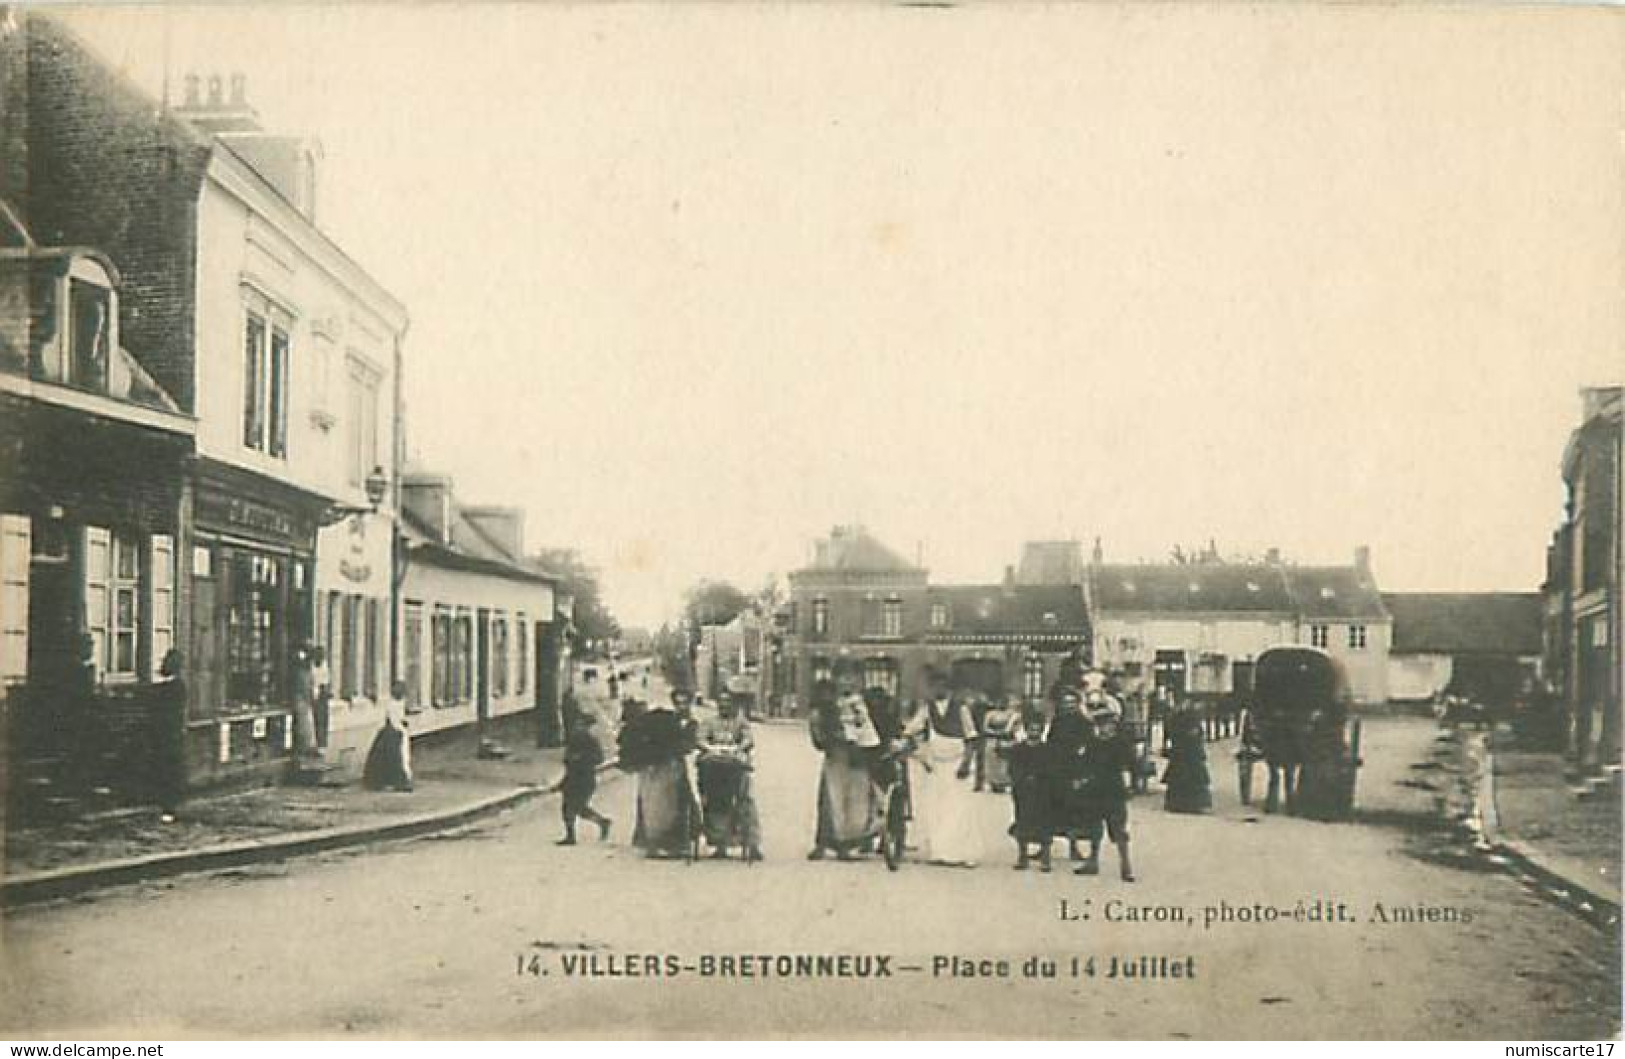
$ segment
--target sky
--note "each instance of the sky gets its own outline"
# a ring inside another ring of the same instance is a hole
[[[609,603],[625,623],[658,623],[702,576],[753,587],[800,565],[832,525],[859,522],[946,581],[996,581],[1027,539],[1100,537],[1108,560],[1163,559],[1175,543],[1338,563],[1366,544],[1385,590],[1535,589],[1561,508],[1560,452],[1580,413],[1579,388],[1625,377],[1624,26],[1608,12],[1573,8],[1353,5],[676,5],[566,4],[73,7],[62,16],[154,96],[189,72],[242,72],[266,127],[323,141],[319,223],[407,305],[408,443],[417,459],[453,475],[463,501],[523,506],[531,545],[574,545],[601,568]]]

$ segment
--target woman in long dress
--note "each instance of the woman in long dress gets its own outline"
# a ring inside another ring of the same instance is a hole
[[[633,843],[652,857],[688,856],[699,833],[699,810],[688,775],[687,754],[694,749],[694,731],[673,705],[657,704],[621,729],[619,752],[619,767],[637,774],[636,821]]]
[[[926,705],[915,726],[924,737],[910,776],[913,811],[910,832],[922,857],[930,863],[973,868],[979,848],[974,823],[976,800],[966,781],[957,776],[958,767],[964,760],[967,738],[974,738],[975,722],[965,702],[940,694]]]
[[[816,861],[832,851],[842,860],[851,860],[856,853],[870,849],[878,836],[880,823],[879,800],[870,767],[881,743],[866,704],[855,688],[855,682],[843,676],[837,697],[832,699],[827,686],[815,690],[816,699],[810,726],[814,746],[825,754],[820,776],[815,841],[808,858]]]

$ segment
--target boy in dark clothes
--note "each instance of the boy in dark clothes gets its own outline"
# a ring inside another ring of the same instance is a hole
[[[1079,801],[1082,828],[1090,844],[1089,856],[1075,869],[1078,875],[1098,875],[1100,850],[1103,837],[1109,836],[1118,849],[1121,878],[1126,882],[1135,882],[1129,851],[1128,806],[1129,788],[1125,777],[1135,769],[1136,757],[1132,741],[1116,712],[1103,708],[1091,714],[1091,730],[1086,740],[1086,753],[1080,776]]]
[[[1050,775],[1050,751],[1045,739],[1045,719],[1036,713],[1026,718],[1023,730],[1014,741],[997,749],[1007,759],[1014,816],[1009,832],[1018,845],[1018,858],[1014,870],[1025,870],[1029,864],[1029,846],[1036,844],[1041,872],[1051,872],[1051,850],[1054,834],[1054,818]]]
[[[583,817],[598,826],[600,841],[607,840],[612,823],[611,819],[592,808],[591,801],[596,790],[597,771],[604,758],[603,749],[593,730],[596,719],[590,711],[580,710],[574,716],[574,721],[566,738],[563,758],[565,767],[565,774],[552,790],[563,794],[561,812],[566,835],[555,844],[567,846],[576,844],[576,820]]]

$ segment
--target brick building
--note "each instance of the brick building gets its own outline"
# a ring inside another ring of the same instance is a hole
[[[1001,584],[932,586],[925,568],[910,563],[858,526],[839,526],[816,544],[813,561],[790,575],[790,600],[784,612],[779,684],[792,699],[792,708],[804,708],[815,682],[832,677],[838,666],[852,666],[866,686],[881,687],[904,698],[923,698],[936,680],[1002,697],[1038,697],[1057,677],[1063,660],[1074,651],[1087,651],[1092,639],[1080,587],[1018,584],[1013,567]]]
[[[291,740],[290,706],[295,648],[312,638],[328,644],[336,693],[346,705],[374,703],[386,689],[392,665],[399,364],[406,323],[405,310],[316,225],[316,145],[262,131],[240,78],[187,78],[184,102],[173,109],[139,90],[48,15],[25,10],[0,42],[0,193],[41,245],[92,248],[117,269],[116,343],[190,425],[187,482],[174,527],[173,640],[187,655],[189,773],[194,784],[271,772],[283,765]],[[86,474],[88,461],[60,469],[64,481]],[[121,563],[116,527],[111,527],[111,566]]]

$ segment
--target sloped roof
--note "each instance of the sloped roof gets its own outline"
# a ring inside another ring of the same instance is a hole
[[[409,545],[412,559],[426,561],[440,566],[536,583],[554,584],[558,579],[536,569],[530,568],[509,557],[487,537],[463,517],[460,508],[454,511],[451,542],[447,544],[439,539],[433,527],[407,507],[400,512],[402,534]]]
[[[828,537],[817,542],[815,559],[802,572],[879,573],[921,573],[920,568],[909,562],[873,536],[863,526],[838,526],[833,529]]]
[[[1299,613],[1304,618],[1315,619],[1383,621],[1389,617],[1374,579],[1368,572],[1354,566],[1312,567],[1283,567]]]
[[[1055,634],[1088,635],[1089,619],[1082,591],[1077,586],[1025,585],[932,586],[928,594],[929,602],[946,604],[949,609],[949,626],[945,629],[931,629],[929,635],[936,636]]]
[[[1088,572],[1092,603],[1097,611],[1204,612],[1293,612],[1294,602],[1281,566],[1265,564],[1103,564],[1091,566]]]
[[[1480,593],[1384,593],[1382,598],[1393,619],[1392,651],[1397,652],[1430,653],[1489,653],[1536,656],[1542,649],[1542,601],[1539,593]]]

